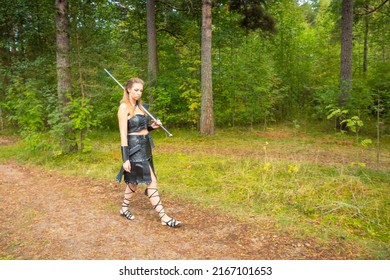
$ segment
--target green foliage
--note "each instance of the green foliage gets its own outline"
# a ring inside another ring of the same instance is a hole
[[[39,84],[35,82],[31,81],[22,82],[20,77],[14,77],[12,85],[8,87],[7,98],[2,106],[8,112],[7,117],[9,121],[19,128],[26,144],[32,150],[51,150],[58,154],[62,152],[61,141],[61,137],[66,134],[66,130],[69,125],[78,136],[78,139],[69,139],[77,142],[75,143],[85,151],[92,147],[84,145],[88,140],[85,136],[86,131],[97,125],[97,122],[92,120],[91,116],[93,108],[90,104],[90,99],[74,98],[67,96],[71,100],[62,113],[58,104],[57,96],[53,95],[53,91],[47,88],[38,89]],[[64,119],[64,112],[70,116],[69,120]]]
[[[186,121],[195,125],[198,123],[200,116],[199,112],[200,108],[200,101],[201,93],[196,89],[199,88],[199,80],[195,79],[190,79],[190,78],[185,81],[184,81],[182,85],[179,86],[179,90],[182,91],[180,97],[184,99],[187,105],[187,115],[185,121]]]
[[[359,136],[359,132],[361,128],[364,124],[362,120],[357,116],[352,116],[351,118],[345,119],[340,122],[341,125],[345,123],[347,128],[351,131],[355,133],[356,137],[356,142],[358,145]]]
[[[18,125],[22,130],[48,132],[59,135],[68,124],[80,133],[88,130],[95,125],[105,129],[117,130],[117,108],[122,95],[121,89],[104,73],[103,68],[108,68],[122,84],[133,75],[147,80],[147,53],[146,10],[145,1],[74,1],[70,7],[71,31],[72,96],[74,100],[72,120],[62,119],[56,98],[55,37],[55,19],[52,4],[47,0],[42,2],[10,1],[0,9],[0,23],[4,28],[0,42],[1,76],[0,85],[1,119],[5,126]],[[251,27],[244,29],[239,25],[243,15],[233,10],[230,2],[223,1],[213,6],[213,89],[215,121],[218,127],[268,128],[271,123],[291,122],[295,120],[301,124],[307,124],[327,119],[329,106],[338,106],[340,48],[339,35],[340,1],[306,1],[303,5],[294,0],[269,1],[257,9],[253,4],[248,11],[239,6],[235,10],[260,15],[247,23],[267,24],[258,20],[272,16],[275,20],[276,34],[271,34]],[[197,128],[200,116],[200,66],[201,2],[178,1],[169,3],[156,1],[158,11],[156,18],[159,69],[157,88],[145,88],[144,103],[153,95],[151,107],[159,118],[168,126]],[[354,27],[353,80],[353,91],[345,108],[351,116],[358,116],[364,123],[364,130],[372,132],[377,121],[374,117],[378,99],[381,105],[380,122],[382,135],[388,133],[390,125],[389,64],[386,55],[389,51],[390,32],[388,28],[387,5],[366,17],[360,16],[361,6],[358,2]],[[26,85],[29,97],[35,100],[25,105],[32,108],[27,114],[15,114],[18,105],[10,105],[10,101],[15,99],[16,79]],[[368,70],[364,74],[362,69],[365,23],[368,18]],[[84,96],[88,103],[85,108],[78,96]]]
[[[373,143],[371,139],[363,139],[360,144],[361,144],[361,146],[365,148],[369,147]]]
[[[89,140],[86,136],[87,131],[94,127],[98,125],[97,121],[92,119],[92,112],[93,108],[90,104],[90,99],[81,97],[77,98],[73,98],[69,96],[70,101],[68,105],[65,109],[65,112],[69,112],[69,114],[71,121],[71,126],[72,130],[77,136],[76,142],[83,152],[90,151],[92,147]]]
[[[327,120],[328,119],[334,119],[334,121],[335,127],[334,125],[335,131],[339,126],[340,130],[341,131],[342,131],[340,125],[340,124],[344,123],[347,117],[347,115],[349,111],[346,109],[335,107],[331,105],[330,105],[326,107],[328,110]]]
[[[390,68],[390,62],[377,62],[375,63],[377,67],[373,69],[373,71],[369,78],[368,85],[371,89],[371,93],[375,103],[373,110],[376,114],[378,109],[380,116],[384,133],[390,133],[390,71],[387,70]]]
[[[353,85],[353,89],[347,106],[350,111],[350,115],[358,115],[364,118],[369,118],[372,113],[372,108],[374,105],[375,101],[373,97],[372,92],[368,86],[366,80],[358,80],[357,78]]]
[[[353,132],[358,133],[358,132],[363,125],[363,121],[357,116],[351,116],[353,117],[344,120],[340,123],[346,123],[346,126]]]
[[[44,103],[42,99],[41,94],[36,88],[34,82],[30,81],[24,82],[16,76],[11,86],[7,87],[7,95],[4,106],[8,113],[8,119],[19,127],[26,136],[31,133],[43,131],[45,128],[45,114]]]
[[[158,118],[164,122],[174,123],[174,121],[175,117],[168,113],[172,103],[172,94],[166,90],[160,87],[156,87],[153,92],[153,94],[155,97],[153,105],[153,110]]]
[[[328,116],[326,117],[329,119],[333,118],[340,119],[340,118],[343,119],[347,115],[348,111],[349,110],[337,108],[333,108],[330,106],[328,106],[329,112]]]
[[[322,119],[326,117],[327,118],[329,114],[329,109],[334,110],[337,105],[338,92],[338,88],[334,86],[330,85],[328,85],[324,86],[318,87],[314,95],[313,100],[313,105],[314,113],[313,115],[318,119]]]

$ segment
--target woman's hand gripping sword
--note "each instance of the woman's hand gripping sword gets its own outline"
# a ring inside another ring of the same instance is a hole
[[[104,68],[105,72],[115,81],[116,81],[119,86],[124,90],[126,90],[125,89],[121,83],[119,83],[119,82],[108,70]],[[145,111],[148,116],[155,122],[159,121],[147,110],[142,106],[144,111]],[[161,123],[160,127],[166,132],[169,137],[171,137],[173,136]]]

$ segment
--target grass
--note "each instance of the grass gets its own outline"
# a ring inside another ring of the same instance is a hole
[[[197,132],[188,130],[174,130],[174,137],[166,137],[163,132],[158,131],[153,133],[155,143],[154,158],[157,174],[162,192],[202,206],[229,212],[238,218],[253,222],[270,222],[279,229],[300,238],[315,238],[321,242],[325,242],[330,239],[348,243],[361,249],[364,254],[376,259],[388,259],[390,255],[389,249],[390,167],[390,139],[383,139],[381,146],[381,161],[379,166],[376,161],[375,147],[364,148],[356,144],[354,135],[326,134],[317,131],[297,133],[287,126],[267,131],[244,131],[230,130],[218,131],[214,136],[201,136]],[[119,138],[117,132],[100,132],[89,134],[93,144],[91,152],[65,155],[54,155],[47,151],[30,151],[24,142],[9,146],[0,146],[0,162],[12,159],[20,160],[71,175],[101,178],[113,181],[120,166]]]

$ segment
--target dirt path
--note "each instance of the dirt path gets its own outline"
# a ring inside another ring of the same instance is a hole
[[[167,211],[170,215],[182,221],[184,225],[176,230],[161,225],[142,188],[133,196],[132,208],[136,217],[134,221],[129,221],[120,216],[118,210],[121,202],[124,185],[106,181],[60,175],[55,172],[46,171],[35,167],[28,167],[13,162],[0,164],[0,259],[13,259],[98,260],[102,259],[113,260],[133,259],[164,260],[183,259],[205,260],[210,259],[216,260],[239,259],[243,260],[260,259],[354,259],[351,251],[336,244],[317,245],[313,240],[297,240],[286,234],[280,234],[265,222],[257,225],[241,223],[227,215],[218,215],[212,210],[201,210],[193,205],[169,198],[160,187],[160,192]]]

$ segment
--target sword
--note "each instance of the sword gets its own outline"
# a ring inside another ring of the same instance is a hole
[[[124,86],[106,69],[104,67],[105,72],[120,86],[123,90],[125,90]],[[159,121],[147,110],[141,105],[143,109],[150,118],[155,122]],[[171,137],[173,136],[161,123],[160,127],[166,132],[169,137]]]

